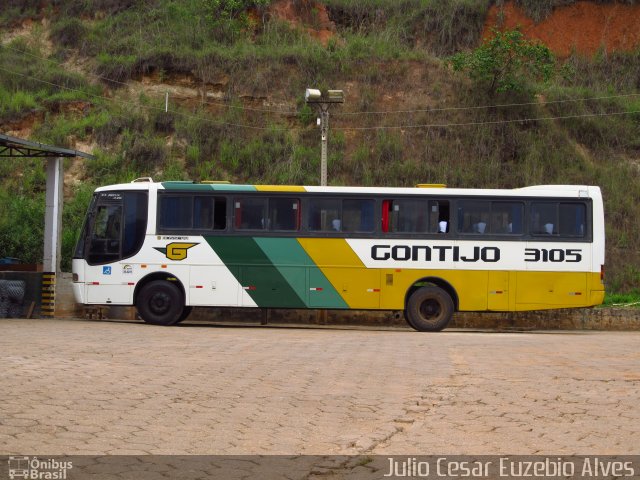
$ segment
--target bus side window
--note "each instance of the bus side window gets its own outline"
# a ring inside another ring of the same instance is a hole
[[[226,198],[222,197],[204,196],[195,196],[193,206],[193,228],[197,230],[224,230],[226,227]]]
[[[342,230],[348,232],[372,232],[374,229],[374,200],[370,199],[344,199],[342,206]]]
[[[194,221],[193,225],[194,229],[210,230],[213,226],[213,204],[214,200],[213,197],[205,196],[195,196],[193,208],[194,209],[193,216]]]
[[[458,202],[458,227],[459,233],[470,234],[487,234],[491,233],[490,215],[491,205],[490,201],[467,200],[462,200]]]
[[[559,210],[559,233],[561,236],[576,237],[584,237],[586,232],[586,206],[581,203],[561,203]]]
[[[534,202],[531,204],[530,219],[530,233],[533,235],[558,235],[558,204],[550,202]]]
[[[225,230],[227,223],[227,201],[225,197],[214,197],[214,209],[213,230]]]
[[[310,198],[308,202],[308,217],[307,224],[309,231],[332,232],[341,231],[341,205],[339,199]]]
[[[267,198],[260,197],[256,198],[250,197],[235,200],[235,228],[239,230],[264,230],[268,229],[267,204]]]
[[[159,219],[159,228],[168,230],[187,229],[192,228],[193,218],[193,196],[180,196],[168,195],[160,197],[160,201],[159,210],[160,214]]]
[[[299,199],[285,197],[287,198],[271,198],[269,204],[269,217],[272,230],[279,231],[297,231],[300,227],[300,203]]]
[[[421,199],[401,198],[403,199],[383,200],[383,215],[386,207],[387,215],[387,224],[389,232],[398,233],[425,233],[428,231],[429,217],[428,205],[427,200]]]
[[[449,232],[450,219],[449,208],[449,202],[440,200],[429,200],[429,233],[445,233]]]
[[[522,234],[522,221],[524,214],[524,204],[520,202],[492,202],[491,211],[491,234]]]

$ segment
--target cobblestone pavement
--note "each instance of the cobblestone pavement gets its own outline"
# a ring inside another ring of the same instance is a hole
[[[491,333],[476,331],[447,331],[436,334],[424,334],[402,329],[260,327],[220,326],[192,323],[170,329],[131,322],[21,319],[0,321],[0,454],[349,454],[581,454],[640,454],[640,332]]]

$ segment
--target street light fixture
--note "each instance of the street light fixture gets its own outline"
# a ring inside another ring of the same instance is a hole
[[[330,104],[344,103],[344,92],[341,90],[327,90],[323,92],[318,89],[307,88],[305,92],[305,102],[308,104],[318,104],[320,108],[321,144],[321,186],[327,186],[327,153],[328,135],[329,113],[328,109]]]

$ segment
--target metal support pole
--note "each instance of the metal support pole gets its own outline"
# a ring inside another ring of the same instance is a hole
[[[60,269],[61,235],[62,210],[63,206],[63,159],[59,157],[47,159],[46,174],[46,197],[45,220],[44,243],[43,268],[44,272],[58,272]]]
[[[41,312],[43,316],[54,316],[55,312],[56,273],[60,270],[61,248],[61,232],[63,197],[63,158],[57,157],[47,159],[46,174],[46,198],[44,244],[43,267]]]
[[[320,186],[327,186],[327,159],[328,139],[329,117],[328,104],[321,104],[321,173],[321,179]]]

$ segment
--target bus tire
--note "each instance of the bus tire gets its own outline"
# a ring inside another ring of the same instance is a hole
[[[409,298],[406,306],[405,315],[406,320],[414,329],[424,332],[433,332],[442,330],[448,325],[453,315],[454,309],[454,304],[450,295],[441,288],[433,286],[418,288]]]
[[[191,313],[193,308],[193,306],[185,306],[183,309],[183,311],[178,320],[176,323],[179,323],[188,318],[188,317]]]
[[[136,299],[136,307],[141,318],[147,323],[158,325],[174,325],[179,321],[184,310],[184,302],[183,295],[179,287],[174,283],[163,280],[155,280],[143,286]]]

